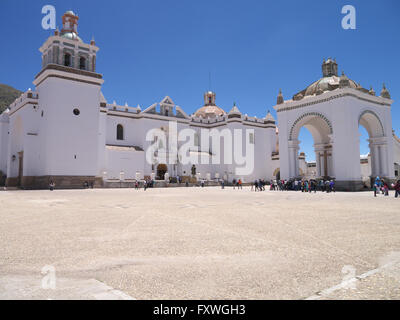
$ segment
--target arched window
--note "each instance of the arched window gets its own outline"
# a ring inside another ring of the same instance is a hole
[[[118,124],[117,127],[117,140],[124,140],[124,130],[122,125],[120,124]]]
[[[82,70],[86,70],[86,59],[83,57],[81,57],[80,60],[80,69]]]
[[[71,64],[71,55],[68,53],[67,52],[64,56],[64,66],[68,66],[68,68]]]

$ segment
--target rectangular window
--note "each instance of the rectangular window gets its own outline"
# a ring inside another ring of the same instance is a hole
[[[250,144],[254,144],[255,140],[254,133],[250,133],[249,136],[249,142]]]

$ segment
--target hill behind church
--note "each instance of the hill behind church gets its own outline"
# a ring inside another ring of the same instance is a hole
[[[22,94],[22,92],[10,86],[4,84],[0,84],[0,114],[16,99]]]

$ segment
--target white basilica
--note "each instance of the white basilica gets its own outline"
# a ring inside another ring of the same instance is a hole
[[[93,39],[88,45],[80,39],[77,32],[78,18],[71,10],[63,15],[63,29],[47,39],[40,49],[42,56],[42,68],[33,81],[35,88],[24,93],[0,116],[0,170],[6,177],[6,185],[10,187],[33,188],[46,188],[51,180],[60,188],[81,187],[86,181],[98,187],[123,186],[136,179],[156,179],[161,181],[178,176],[191,181],[202,179],[210,181],[241,179],[245,182],[263,179],[322,178],[335,178],[338,189],[349,190],[361,189],[363,180],[379,176],[392,180],[399,176],[400,141],[392,131],[391,107],[392,101],[386,87],[378,97],[373,90],[367,90],[344,75],[338,77],[337,63],[331,59],[323,62],[323,77],[286,101],[280,92],[275,109],[278,115],[279,131],[272,115],[268,112],[264,119],[260,119],[242,114],[235,104],[228,113],[217,106],[215,92],[204,93],[204,105],[192,115],[188,115],[167,96],[161,101],[146,108],[123,106],[107,102],[101,91],[103,76],[96,72],[96,57],[99,49]],[[169,144],[161,141],[145,139],[151,129],[161,129],[168,138],[171,122],[176,124],[177,130],[190,129],[194,132],[194,148],[187,151],[195,158],[205,160],[212,158],[215,153],[224,154],[222,162],[202,161],[183,163],[179,157],[173,162],[148,161],[146,150],[154,144],[166,144],[161,149],[170,154]],[[230,157],[222,150],[225,143],[231,143],[224,134],[233,133],[239,130],[250,132],[243,136],[241,145],[254,148],[254,161],[251,172],[237,171],[244,163],[237,160],[223,161]],[[304,153],[300,153],[298,136],[301,127],[306,127],[313,135],[316,158],[316,163],[306,163]],[[371,153],[360,160],[358,125],[364,126],[368,130]],[[223,142],[218,150],[202,140],[204,130],[220,132]]]

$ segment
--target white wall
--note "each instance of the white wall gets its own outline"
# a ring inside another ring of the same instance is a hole
[[[211,149],[202,150],[201,139],[201,131],[202,127],[191,125],[190,121],[184,121],[180,120],[177,123],[178,132],[186,128],[194,129],[199,136],[200,144],[199,149],[203,154],[203,160],[210,159],[209,164],[203,163],[199,160],[196,166],[196,172],[201,174],[201,178],[206,178],[207,173],[211,173],[211,178],[214,179],[217,172],[221,178],[227,173],[229,180],[241,178],[244,181],[252,181],[255,179],[271,179],[274,168],[271,164],[271,155],[276,143],[276,138],[275,127],[271,128],[262,128],[237,122],[229,122],[224,125],[217,128],[219,131],[227,129],[233,134],[235,129],[243,129],[242,140],[242,146],[243,154],[246,147],[246,129],[253,129],[255,134],[254,157],[254,169],[249,175],[239,175],[235,174],[236,164],[228,165],[224,163],[224,158],[222,155],[220,164],[212,164],[210,156],[204,156]],[[147,132],[152,129],[158,129],[162,127],[169,128],[169,121],[175,121],[177,118],[164,118],[158,119],[126,117],[108,114],[106,117],[106,145],[129,146],[136,146],[141,148],[145,151],[142,153],[144,170],[144,175],[150,176],[152,172],[151,164],[147,163],[145,157],[147,148],[151,145],[151,142],[145,140]],[[178,163],[175,170],[173,165],[167,163],[169,173],[171,177],[178,175],[191,175],[192,164],[183,165]],[[124,171],[121,166],[122,162],[115,158],[109,156],[106,166],[106,172],[114,171],[117,172]],[[124,129],[124,140],[116,140],[116,129],[118,124],[122,125]],[[221,138],[221,147],[220,154],[223,154],[225,140]],[[178,149],[187,142],[178,142]],[[126,164],[127,171],[129,171],[131,164]],[[212,150],[212,144],[210,140],[210,146]],[[113,164],[114,160],[119,164]],[[154,174],[157,166],[154,166]],[[216,149],[211,152],[216,153]]]
[[[44,111],[44,118],[41,124],[40,140],[46,147],[46,152],[45,167],[42,168],[41,174],[55,176],[59,175],[82,176],[95,176],[99,174],[98,169],[98,158],[99,120],[100,114],[99,110],[100,102],[100,86],[91,84],[57,78],[47,78],[37,88],[39,93],[40,101],[40,105]],[[77,116],[72,113],[75,108],[80,109],[80,114]]]
[[[381,105],[379,97],[375,97],[359,92],[354,89],[338,89],[331,92],[326,92],[321,95],[312,97],[306,97],[299,101],[290,101],[281,105],[275,106],[278,112],[281,175],[284,180],[294,176],[294,170],[290,162],[288,143],[289,133],[295,121],[305,114],[314,112],[319,113],[326,117],[331,123],[333,130],[331,137],[333,143],[332,158],[332,164],[330,174],[335,177],[338,181],[359,181],[361,178],[361,172],[359,158],[359,118],[363,111],[368,110],[373,111],[381,120],[386,131],[385,134],[388,138],[386,159],[385,164],[388,169],[388,174],[390,178],[393,174],[393,139],[391,139],[391,114],[390,107]],[[341,93],[347,93],[359,95],[363,99],[359,99],[353,96],[333,97]],[[279,112],[280,108],[290,108],[290,110]],[[365,100],[377,100],[376,103]]]
[[[9,139],[8,130],[9,130],[8,115],[4,112],[0,117],[0,171],[4,172],[3,173],[3,174],[7,174],[7,168],[8,148],[8,137]]]
[[[144,157],[143,152],[131,150],[123,151],[110,149],[106,148],[106,155],[107,179],[120,179],[120,171],[124,172],[124,179],[136,179],[136,172],[141,172],[141,178],[145,177],[144,176]]]

